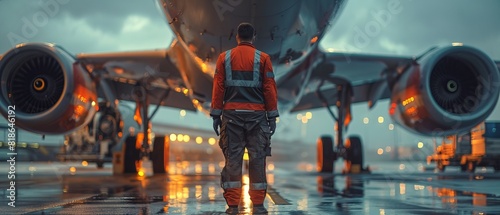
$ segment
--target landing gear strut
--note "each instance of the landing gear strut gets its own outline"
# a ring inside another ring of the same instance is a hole
[[[124,173],[137,173],[139,168],[142,164],[141,161],[148,158],[151,160],[153,167],[153,172],[155,174],[168,172],[169,150],[169,138],[164,136],[156,135],[153,142],[153,149],[152,151],[149,143],[151,130],[152,130],[150,122],[152,118],[159,109],[159,104],[150,116],[148,110],[150,103],[148,90],[145,85],[138,84],[134,89],[133,94],[135,96],[136,104],[136,111],[134,118],[142,128],[142,136],[138,135],[127,137],[124,146],[124,158],[123,165]],[[170,90],[167,90],[160,99],[160,102],[167,98]],[[142,141],[136,138],[142,137]]]
[[[352,88],[349,82],[342,79],[327,77],[326,76],[318,86],[316,92],[317,95],[335,122],[335,148],[333,145],[333,138],[330,136],[323,136],[318,139],[317,146],[317,170],[320,172],[334,172],[334,162],[341,157],[345,160],[345,168],[341,171],[344,173],[352,173],[369,172],[368,168],[363,168],[363,155],[361,139],[357,136],[350,136],[344,144],[344,134],[350,121],[350,112]],[[337,115],[330,109],[330,105],[320,89],[326,80],[336,86],[336,101],[335,106],[337,109]]]

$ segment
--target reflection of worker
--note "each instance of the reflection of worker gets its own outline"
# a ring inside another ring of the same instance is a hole
[[[242,190],[242,165],[245,148],[247,148],[249,155],[249,171],[250,185],[249,194],[253,204],[253,214],[268,213],[263,204],[266,194],[267,184],[265,168],[266,154],[270,136],[274,133],[276,126],[276,119],[279,115],[277,108],[277,93],[272,66],[269,55],[257,50],[252,44],[255,33],[253,26],[248,23],[240,23],[236,37],[238,46],[221,54],[218,59],[214,77],[212,105],[210,114],[213,118],[213,125],[217,136],[219,127],[222,129],[219,143],[225,158],[225,166],[221,173],[221,185],[224,190],[224,197],[229,207],[225,213],[237,214]]]

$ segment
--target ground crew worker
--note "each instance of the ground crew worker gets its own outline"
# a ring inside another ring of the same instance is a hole
[[[268,213],[263,205],[267,188],[266,171],[266,150],[269,139],[276,129],[276,119],[279,115],[277,108],[277,93],[273,70],[269,55],[256,49],[252,44],[255,38],[255,31],[252,25],[248,23],[241,23],[238,27],[236,38],[238,46],[221,54],[218,58],[214,77],[211,110],[210,114],[213,119],[213,126],[217,135],[220,126],[220,138],[219,143],[225,158],[225,165],[221,173],[221,185],[224,190],[224,197],[229,207],[225,213],[237,214],[242,190],[242,166],[245,147],[249,154],[249,171],[250,185],[249,194],[252,201],[254,214],[264,214]]]

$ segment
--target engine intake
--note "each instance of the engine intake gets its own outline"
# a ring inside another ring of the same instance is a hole
[[[499,95],[499,73],[496,64],[484,53],[474,48],[463,46],[453,46],[435,50],[426,57],[413,65],[401,75],[392,90],[391,104],[389,113],[396,122],[420,134],[435,136],[441,136],[455,134],[467,131],[486,119],[494,109]]]
[[[0,89],[0,111],[6,118],[9,106],[15,106],[15,126],[30,131],[45,134],[61,134],[70,132],[89,122],[96,110],[97,96],[95,86],[88,73],[80,65],[75,63],[74,58],[61,48],[50,44],[32,43],[28,44],[22,44],[7,52],[0,62],[0,81],[2,85]]]

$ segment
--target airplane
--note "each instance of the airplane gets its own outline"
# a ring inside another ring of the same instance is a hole
[[[7,120],[15,117],[15,127],[42,134],[57,134],[70,133],[88,124],[98,112],[104,113],[110,108],[114,114],[97,119],[114,119],[96,123],[113,123],[112,128],[123,128],[118,108],[119,101],[133,101],[136,107],[134,119],[140,124],[144,134],[139,152],[124,153],[131,162],[126,162],[127,168],[133,169],[134,159],[162,156],[169,152],[151,150],[148,143],[149,122],[154,113],[147,112],[150,105],[165,106],[187,110],[209,112],[215,63],[219,54],[235,46],[235,29],[240,22],[249,22],[253,24],[257,33],[254,45],[271,56],[278,90],[280,112],[294,112],[325,107],[335,121],[334,136],[323,136],[318,139],[318,172],[332,172],[335,160],[342,157],[353,165],[362,165],[362,147],[360,137],[352,136],[344,141],[344,134],[352,118],[351,107],[353,103],[366,102],[371,109],[380,99],[390,99],[389,113],[394,121],[409,130],[424,135],[441,136],[469,130],[484,120],[494,110],[499,94],[499,70],[500,64],[478,49],[460,44],[442,47],[433,47],[418,56],[387,56],[336,52],[320,48],[319,43],[331,27],[335,24],[348,1],[343,0],[291,1],[286,0],[266,1],[223,0],[203,1],[190,0],[180,1],[156,0],[156,4],[176,37],[166,49],[127,52],[71,54],[60,46],[50,43],[21,43],[0,56],[0,111]],[[100,108],[99,101],[105,101],[106,105]],[[159,172],[167,167],[159,166]]]

